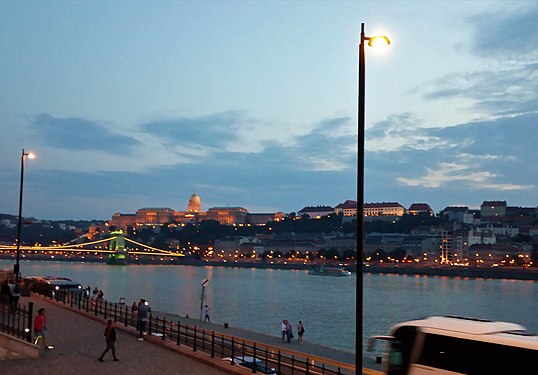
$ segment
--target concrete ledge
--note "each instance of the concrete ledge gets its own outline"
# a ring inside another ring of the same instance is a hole
[[[6,360],[22,358],[39,358],[39,349],[37,346],[22,340],[0,332],[0,360]]]

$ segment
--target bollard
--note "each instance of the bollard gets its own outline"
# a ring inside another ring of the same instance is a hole
[[[212,331],[211,340],[211,358],[214,358],[215,356],[214,350],[215,344],[215,333],[216,332]]]
[[[28,320],[27,324],[28,330],[26,340],[31,343],[32,342],[32,338],[33,318],[33,302],[29,302],[28,305]]]
[[[177,332],[177,344],[179,347],[180,343],[181,327],[180,321],[178,321],[177,326],[178,327]]]
[[[254,341],[253,348],[253,361],[252,372],[255,373],[256,373],[256,367],[255,363],[257,355],[256,350],[256,344]],[[244,344],[243,342],[243,346],[244,348]]]
[[[196,352],[197,350],[197,328],[198,327],[194,326],[194,332],[193,347],[193,351]]]

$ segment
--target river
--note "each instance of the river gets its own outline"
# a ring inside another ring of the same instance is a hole
[[[348,277],[325,277],[308,275],[306,271],[244,268],[165,265],[145,265],[111,266],[105,264],[43,261],[21,261],[21,271],[24,276],[43,276],[48,275],[69,277],[84,285],[103,289],[105,299],[116,301],[123,296],[129,305],[143,297],[149,301],[154,311],[164,311],[198,318],[203,279],[210,279],[205,289],[205,304],[211,306],[211,321],[279,336],[281,319],[289,319],[295,326],[300,319],[306,326],[305,340],[352,352],[355,348],[355,275]],[[538,282],[517,280],[452,278],[446,277],[364,274],[364,323],[363,344],[369,335],[386,334],[391,326],[398,322],[433,315],[456,315],[515,322],[523,325],[534,332],[538,332]],[[12,269],[12,260],[0,260],[0,269]]]

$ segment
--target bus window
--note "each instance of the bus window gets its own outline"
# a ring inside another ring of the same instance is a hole
[[[423,348],[417,363],[434,369],[440,369],[457,373],[473,375],[492,374],[503,374],[536,375],[536,362],[538,358],[538,354],[536,350],[508,346],[480,341],[471,340],[439,335],[427,334],[425,338]]]
[[[394,338],[390,345],[390,349],[388,355],[388,360],[387,375],[400,375],[407,374],[412,350],[414,346],[416,337],[416,327],[410,326],[404,326],[397,329],[394,333]]]

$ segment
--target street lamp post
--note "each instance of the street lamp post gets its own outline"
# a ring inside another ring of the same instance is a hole
[[[22,216],[23,190],[24,176],[24,172],[25,158],[33,159],[36,157],[34,153],[31,152],[27,153],[22,148],[21,163],[20,185],[19,198],[18,223],[17,232],[17,238],[16,261],[13,271],[17,282],[20,282],[20,252],[21,238]]]
[[[365,43],[367,40],[369,46],[387,45],[391,43],[388,38],[384,36],[366,37],[364,31],[364,23],[361,23],[361,30],[359,52],[358,75],[358,139],[357,176],[357,210],[356,233],[356,247],[357,251],[356,260],[356,270],[357,274],[356,287],[356,342],[355,352],[356,362],[356,374],[362,374],[363,362],[362,343],[363,321],[363,254],[364,232],[364,147],[365,125]]]

